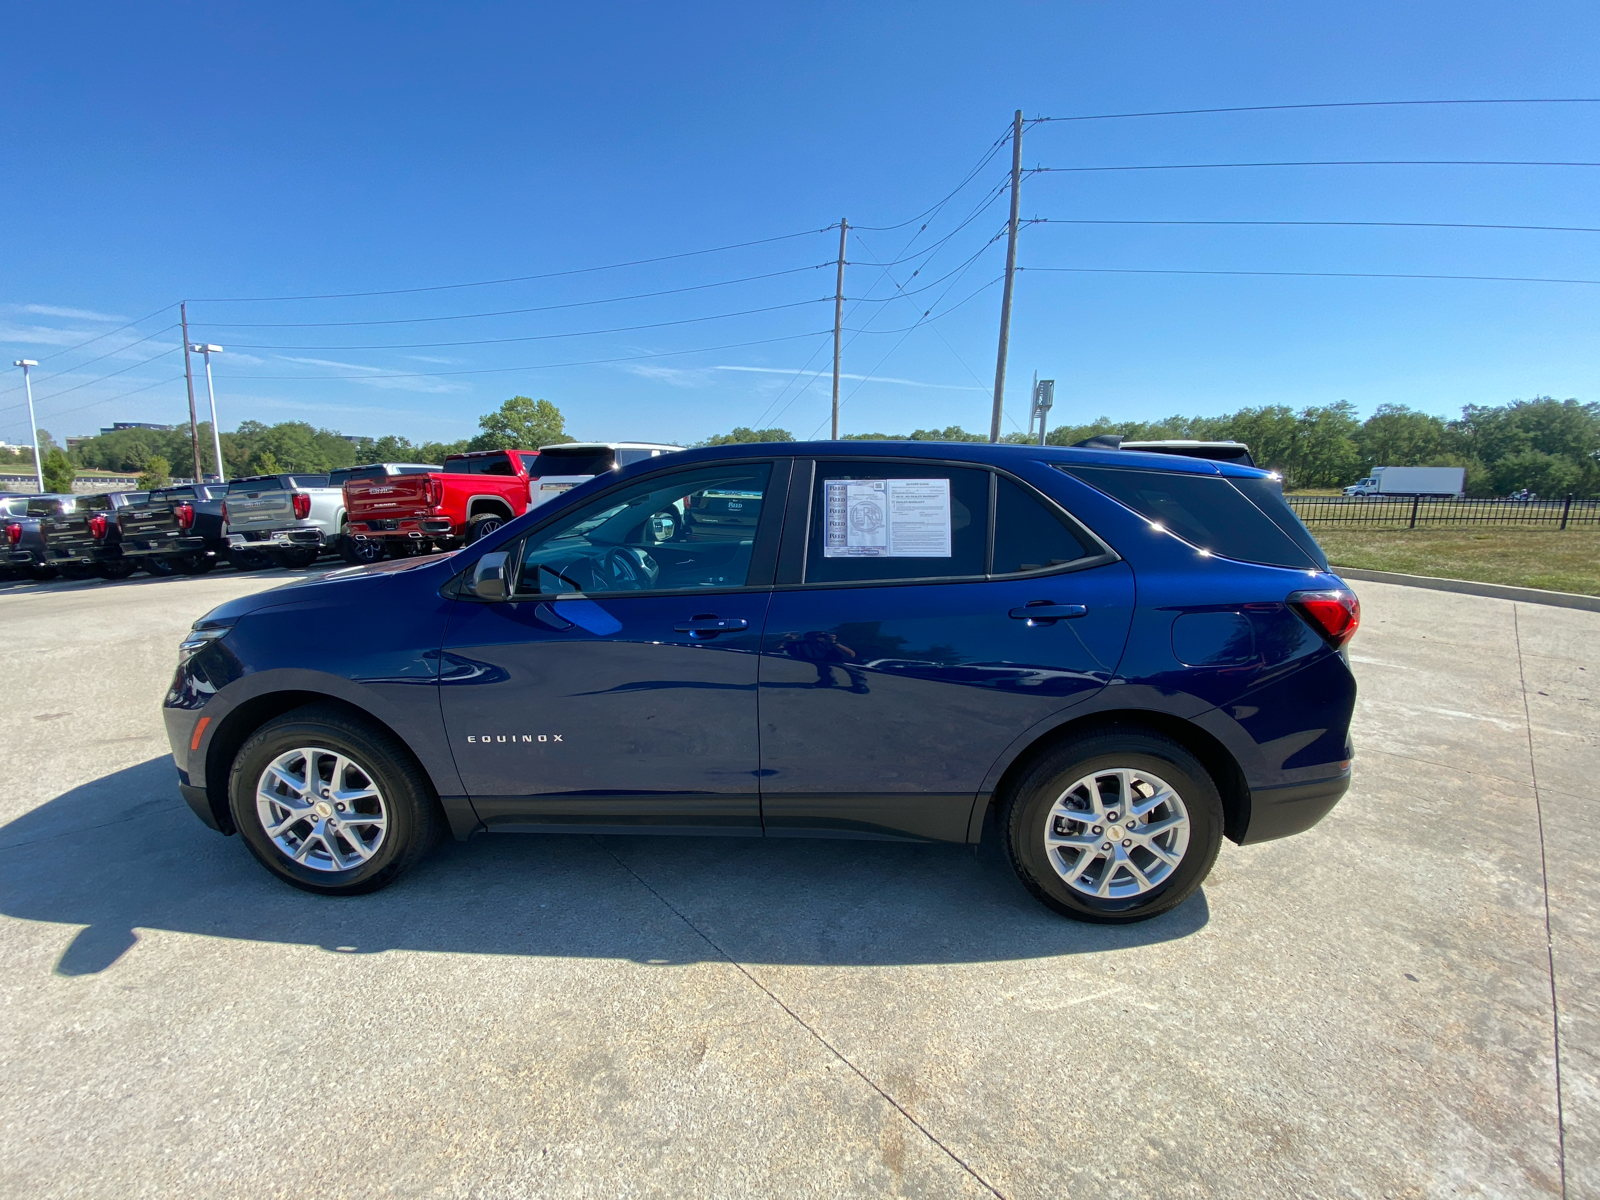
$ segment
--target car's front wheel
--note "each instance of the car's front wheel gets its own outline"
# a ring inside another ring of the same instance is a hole
[[[313,546],[295,547],[273,552],[269,555],[275,564],[286,569],[302,569],[314,565],[320,554],[320,548]]]
[[[438,839],[444,820],[432,788],[404,747],[387,731],[330,705],[309,705],[278,717],[261,728],[237,753],[230,777],[230,803],[235,824],[255,857],[276,876],[303,890],[332,895],[369,892],[384,887],[417,862]]]
[[[1044,756],[1023,774],[1000,816],[1008,854],[1018,877],[1034,896],[1063,915],[1096,923],[1127,923],[1153,917],[1179,905],[1201,886],[1217,857],[1225,818],[1217,787],[1203,766],[1182,745],[1155,732],[1131,729],[1100,732],[1064,745]]]

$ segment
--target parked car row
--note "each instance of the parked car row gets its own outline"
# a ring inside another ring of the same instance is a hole
[[[0,568],[31,579],[127,578],[141,569],[155,575],[202,574],[224,561],[243,571],[267,567],[306,568],[330,552],[356,565],[458,548],[489,534],[516,517],[585,480],[680,448],[643,443],[580,443],[526,450],[485,451],[449,456],[444,464],[382,463],[339,469],[327,474],[289,472],[204,484],[189,484],[148,491],[0,497],[4,539],[0,544]]]

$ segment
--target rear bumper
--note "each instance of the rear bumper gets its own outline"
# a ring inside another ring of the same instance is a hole
[[[1349,790],[1352,774],[1347,770],[1340,774],[1325,780],[1282,787],[1251,789],[1249,823],[1239,844],[1248,845],[1291,836],[1309,829],[1322,819]]]
[[[319,528],[291,528],[259,531],[230,532],[227,537],[230,548],[279,549],[322,547],[325,541],[324,533]]]
[[[350,520],[348,527],[350,535],[358,539],[369,538],[430,539],[456,537],[453,521],[448,517],[407,517],[403,518],[372,519],[363,521]]]
[[[205,539],[198,536],[159,536],[150,538],[125,539],[121,546],[124,557],[175,555],[205,551]]]

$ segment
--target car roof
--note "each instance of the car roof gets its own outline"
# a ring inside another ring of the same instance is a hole
[[[621,441],[619,442],[573,442],[549,444],[540,448],[541,453],[553,450],[577,450],[624,449],[683,450],[681,446],[670,444]]]
[[[689,464],[756,457],[886,458],[961,461],[1005,467],[1031,460],[1053,466],[1106,466],[1185,474],[1224,475],[1245,478],[1270,478],[1271,472],[1230,462],[1121,449],[956,442],[855,440],[769,443],[746,443],[688,450],[648,460],[627,469],[633,471],[676,469]]]

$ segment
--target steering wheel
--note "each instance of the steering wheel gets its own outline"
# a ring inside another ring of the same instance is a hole
[[[602,584],[603,590],[643,590],[654,586],[660,567],[646,551],[615,546],[608,550],[595,566],[596,583]]]

